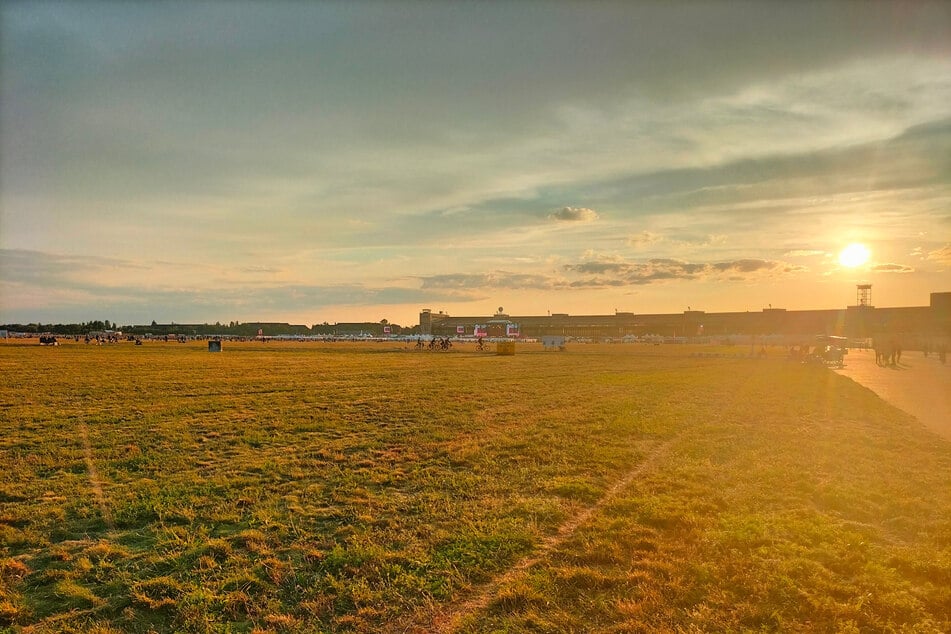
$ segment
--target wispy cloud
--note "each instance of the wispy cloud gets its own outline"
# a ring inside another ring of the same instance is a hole
[[[22,311],[34,310],[37,290],[46,291],[50,309],[61,312],[73,311],[84,316],[132,315],[144,324],[153,318],[202,320],[202,315],[215,315],[219,318],[253,318],[257,314],[278,314],[282,311],[318,311],[334,305],[371,306],[394,304],[465,301],[483,297],[481,293],[463,285],[421,288],[388,284],[293,284],[240,279],[224,280],[213,270],[206,270],[207,278],[203,284],[180,285],[176,277],[153,279],[152,265],[96,256],[68,256],[23,250],[0,249],[0,269],[4,273],[0,289],[12,318]],[[253,277],[268,273],[268,267],[251,267]],[[132,271],[130,276],[116,276],[117,271]]]
[[[258,274],[275,274],[283,272],[282,269],[270,266],[262,265],[256,265],[254,266],[249,266],[241,267],[240,270],[245,273]]]
[[[572,222],[591,222],[596,220],[600,217],[597,212],[591,209],[566,206],[549,214],[549,218],[557,221]]]
[[[599,258],[576,264],[565,265],[564,269],[569,272],[582,275],[583,279],[573,281],[572,286],[641,285],[678,280],[686,281],[719,279],[739,280],[762,276],[779,276],[806,271],[804,267],[778,261],[757,259],[744,259],[721,262],[690,262],[667,258],[657,258],[644,261],[630,261],[615,257]]]
[[[935,261],[944,264],[951,264],[951,242],[942,247],[929,252],[927,258],[929,260]]]
[[[573,289],[636,286],[681,280],[690,281],[722,279],[745,280],[768,276],[785,276],[806,271],[804,267],[777,261],[752,259],[718,262],[689,262],[666,258],[657,258],[644,261],[627,260],[620,256],[590,256],[586,261],[561,266],[561,274],[523,274],[500,271],[478,274],[445,274],[422,277],[422,289],[499,289],[568,290]]]
[[[648,231],[643,231],[637,234],[630,235],[627,240],[628,245],[634,248],[642,248],[651,246],[661,242],[664,238],[660,235],[656,233]]]
[[[645,231],[628,237],[627,244],[633,248],[642,248],[654,246],[662,243],[668,246],[679,247],[683,246],[694,247],[705,247],[725,244],[729,237],[724,234],[703,234],[699,235],[691,231],[675,230],[663,235],[655,232]]]
[[[139,275],[150,267],[138,262],[126,259],[98,256],[81,256],[46,253],[21,249],[0,249],[0,268],[6,281],[15,281],[43,286],[50,285],[84,283],[90,280],[98,280],[106,286],[115,275],[128,272]]]
[[[869,267],[869,270],[873,272],[884,273],[911,273],[916,270],[912,267],[905,265],[893,263],[881,263]]]
[[[566,283],[550,275],[512,273],[505,271],[494,271],[494,272],[475,274],[445,274],[422,277],[422,289],[458,289],[475,291],[479,289],[554,289],[567,287]]]

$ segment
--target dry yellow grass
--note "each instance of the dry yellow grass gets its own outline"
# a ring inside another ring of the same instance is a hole
[[[936,632],[951,630],[951,446],[832,371],[769,359],[693,358],[681,347],[577,346],[558,354],[523,345],[512,358],[459,349],[449,353],[414,352],[400,344],[226,344],[222,354],[208,354],[201,344],[156,343],[99,347],[71,344],[53,348],[6,343],[0,345],[0,465],[0,627],[27,631],[290,632],[461,629],[467,631],[835,631],[900,630]]]

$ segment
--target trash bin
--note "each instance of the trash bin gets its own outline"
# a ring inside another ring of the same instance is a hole
[[[213,340],[208,342],[208,352],[221,352],[222,348],[222,342]]]

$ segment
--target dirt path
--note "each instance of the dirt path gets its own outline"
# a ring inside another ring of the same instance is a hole
[[[485,609],[503,586],[515,580],[520,575],[536,564],[546,559],[572,535],[577,529],[616,497],[638,477],[653,466],[669,449],[673,441],[669,441],[653,448],[638,465],[628,472],[607,491],[596,503],[570,518],[559,527],[558,532],[542,541],[535,550],[518,561],[512,566],[484,584],[474,587],[466,597],[442,607],[430,616],[426,624],[411,624],[399,623],[387,630],[411,633],[448,633],[457,631],[467,618]]]
[[[114,521],[110,510],[107,504],[100,477],[94,463],[92,449],[89,439],[87,427],[85,422],[81,420],[80,425],[81,438],[83,449],[90,485],[99,505],[104,522],[111,531],[115,529]]]
[[[919,351],[903,353],[901,362],[895,366],[881,367],[876,365],[874,352],[870,350],[851,350],[846,357],[845,367],[837,371],[873,391],[884,400],[914,416],[926,427],[946,439],[951,440],[951,362],[942,365],[934,353],[927,358]]]

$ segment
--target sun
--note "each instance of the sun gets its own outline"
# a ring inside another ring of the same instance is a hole
[[[839,254],[839,263],[844,266],[850,268],[854,268],[864,264],[870,259],[870,250],[865,245],[858,243],[852,243],[845,247]]]

